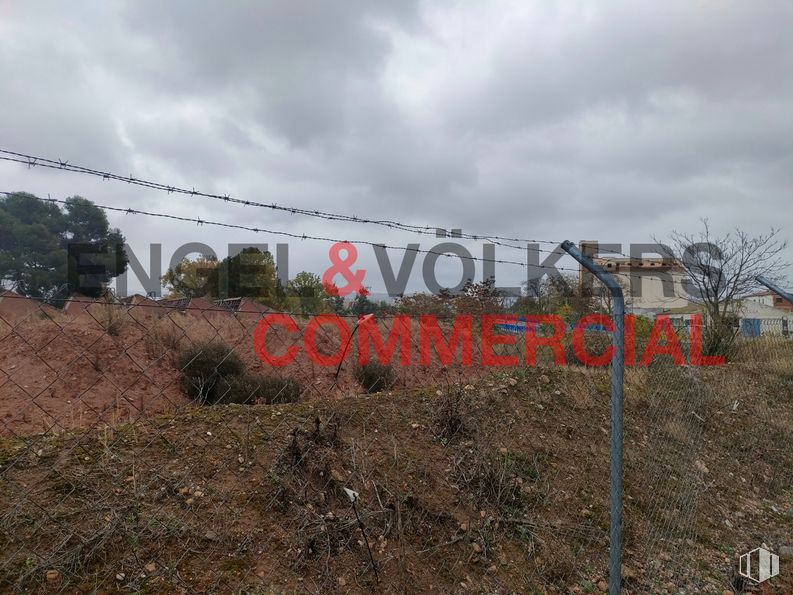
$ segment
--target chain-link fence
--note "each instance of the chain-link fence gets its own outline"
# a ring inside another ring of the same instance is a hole
[[[156,302],[143,298],[115,301],[70,300],[55,307],[6,295],[0,309],[0,590],[70,592],[409,592],[556,593],[604,591],[608,577],[610,368],[583,364],[566,337],[560,349],[526,343],[525,336],[548,337],[554,330],[499,317],[484,329],[476,312],[469,328],[457,319],[405,317],[327,319],[270,312],[250,300]],[[752,584],[737,573],[738,556],[759,546],[789,556],[793,508],[790,432],[793,421],[793,339],[761,322],[761,333],[742,333],[732,363],[718,366],[676,365],[671,355],[659,355],[647,366],[628,366],[625,378],[625,445],[623,591],[633,593],[743,591]],[[768,582],[781,593],[792,584],[782,565],[782,574]],[[585,342],[595,353],[604,345],[594,331]],[[683,352],[690,353],[686,328],[677,333]],[[379,365],[378,352],[391,354],[391,365]],[[371,353],[371,364],[361,365],[359,352]]]

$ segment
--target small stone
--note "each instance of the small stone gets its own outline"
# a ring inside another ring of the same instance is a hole
[[[185,502],[188,506],[193,504],[194,503],[194,499],[192,498],[188,498]]]
[[[468,384],[464,386],[464,390],[469,391],[474,390],[475,388],[473,385],[469,384]]]
[[[46,580],[49,582],[56,582],[60,579],[60,574],[58,570],[53,569],[46,571]]]
[[[183,487],[178,490],[178,494],[183,495],[187,495],[189,492],[190,491],[188,487]]]
[[[118,581],[123,581],[125,578],[125,573],[121,572],[120,572],[115,575],[115,579]]]
[[[513,386],[517,385],[518,381],[514,378],[509,378],[508,380],[508,384],[511,386]]]
[[[469,527],[469,526],[467,522],[462,522],[459,527],[460,531],[465,532],[467,532]]]
[[[204,495],[203,491],[199,490],[196,490],[193,494],[194,497],[203,497]]]
[[[205,539],[209,540],[210,541],[216,541],[218,537],[216,533],[212,530],[208,530],[204,535]]]
[[[500,454],[505,455],[508,453],[508,449],[504,447],[501,447],[499,450]]]
[[[346,586],[347,582],[345,578],[344,577],[340,577],[339,576],[338,581],[339,586]]]
[[[155,572],[157,568],[155,563],[151,562],[145,566],[145,570],[150,574]]]
[[[550,378],[546,375],[544,374],[539,377],[540,382],[546,384],[550,383]]]
[[[482,547],[477,543],[473,543],[472,546],[474,552],[477,553],[481,553],[482,551]]]
[[[607,592],[608,590],[608,585],[606,581],[602,579],[597,583],[597,588],[602,592]]]
[[[496,565],[491,565],[488,569],[487,568],[488,572],[494,573],[498,570]]]

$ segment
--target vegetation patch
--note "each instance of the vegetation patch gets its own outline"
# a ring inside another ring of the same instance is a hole
[[[246,372],[242,361],[232,348],[224,343],[212,342],[194,344],[180,351],[177,360],[177,366],[183,375],[182,386],[186,393],[197,402],[208,405],[223,404],[247,404],[262,403],[269,404],[293,402],[297,400],[302,392],[301,384],[292,379]]]
[[[392,367],[378,362],[370,362],[356,368],[355,373],[356,379],[368,394],[385,391],[393,387],[397,381],[397,375]]]

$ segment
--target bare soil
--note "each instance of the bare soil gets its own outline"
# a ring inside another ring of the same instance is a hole
[[[122,414],[107,424],[2,440],[0,464],[0,590],[53,592],[408,593],[594,593],[605,589],[608,545],[609,370],[580,368],[504,370],[460,383],[453,373],[437,369],[434,378],[380,394],[345,398],[308,397],[301,402],[274,406],[180,407],[176,372],[129,329],[115,337],[98,337],[76,326],[58,334],[59,344],[47,343],[46,334],[32,333],[12,350],[4,340],[0,367],[8,373],[10,364],[31,369],[13,380],[38,389],[51,365],[33,363],[25,344],[61,355],[60,369],[73,369],[75,343],[85,348],[101,339],[102,373],[93,377],[89,363],[73,383],[63,382],[51,400],[125,390],[147,414],[127,424]],[[793,377],[789,351],[755,353],[738,363],[711,369],[676,368],[664,365],[628,372],[626,392],[625,474],[623,586],[625,593],[793,593],[790,553],[793,542],[793,443]],[[737,556],[761,545],[782,554],[781,575],[758,587],[737,575]],[[93,382],[116,368],[110,361],[138,361],[146,375],[115,371],[111,385],[86,394]],[[172,388],[173,409],[156,413],[144,393],[151,384]],[[359,493],[354,510],[343,488]]]

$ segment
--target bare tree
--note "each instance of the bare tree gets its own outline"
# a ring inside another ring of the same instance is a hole
[[[568,309],[577,318],[593,310],[598,303],[588,288],[582,287],[577,276],[569,274],[560,275],[546,277],[525,283],[524,295],[511,306],[512,312],[536,314],[557,313],[561,308]]]
[[[752,237],[744,231],[738,228],[723,235],[715,235],[711,230],[707,219],[702,219],[703,229],[693,234],[672,231],[671,244],[664,246],[665,255],[676,259],[686,272],[689,297],[692,301],[702,304],[706,312],[704,341],[706,351],[719,354],[727,354],[731,349],[737,330],[733,323],[738,313],[738,300],[759,287],[756,277],[760,275],[775,280],[781,279],[781,273],[789,264],[783,261],[781,254],[787,247],[787,242],[779,237],[779,230],[772,227],[768,233]]]

